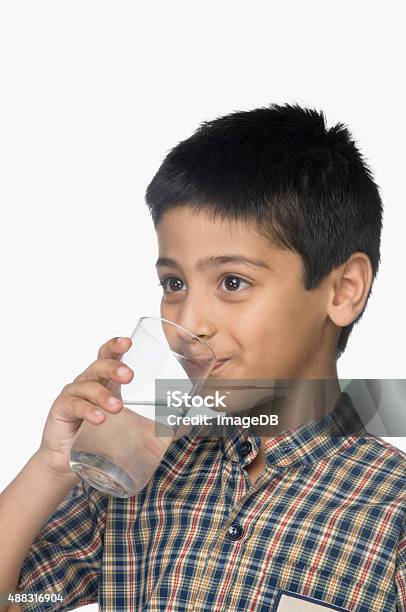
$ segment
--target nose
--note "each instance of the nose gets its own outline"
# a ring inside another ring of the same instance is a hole
[[[204,345],[208,345],[211,349],[208,339],[209,334],[208,329],[205,327],[203,332],[203,327],[201,324],[198,328],[189,323],[187,328],[183,320],[175,322],[177,325],[175,333],[176,339],[175,344],[177,348],[177,352],[189,358],[197,357],[203,354],[208,357],[211,357],[209,349]],[[202,333],[196,333],[195,329],[196,329]],[[203,340],[204,344],[198,341]]]
[[[202,302],[202,298],[196,295],[194,301],[189,294],[177,313],[178,317],[171,319],[177,325],[175,334],[176,336],[175,346],[179,349],[177,352],[191,356],[201,355],[204,350],[209,353],[208,349],[204,349],[202,345],[196,338],[196,336],[203,341],[210,347],[210,339],[215,335],[216,331],[215,323],[210,316],[208,307]]]
[[[206,323],[202,324],[197,328],[192,325],[189,328],[177,327],[176,332],[177,337],[176,342],[177,349],[176,352],[186,359],[179,358],[183,368],[189,378],[196,378],[205,377],[211,371],[215,364],[216,360],[216,356],[207,339],[208,333],[201,333],[197,334],[192,330],[197,329],[201,331],[210,329],[205,327]],[[181,322],[176,325],[184,325],[184,320],[181,318]],[[190,330],[193,334],[188,333]],[[203,339],[203,343],[199,341]]]
[[[208,311],[204,312],[200,305],[199,313],[189,311],[185,313],[185,309],[183,309],[176,321],[178,325],[187,330],[200,339],[207,342],[215,333],[215,327],[213,322],[209,318]],[[190,344],[196,341],[194,337],[186,332],[182,329],[179,329],[179,335],[185,343]]]

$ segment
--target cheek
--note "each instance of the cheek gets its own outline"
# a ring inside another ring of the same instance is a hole
[[[175,303],[165,302],[163,298],[161,299],[160,310],[160,314],[161,318],[167,319],[170,320],[176,320],[176,307]]]
[[[255,301],[243,312],[239,318],[239,326],[246,339],[250,339],[250,343],[254,346],[258,344],[268,344],[269,340],[278,341],[278,339],[283,340],[300,331],[304,325],[303,309],[299,300],[289,299],[288,295],[282,295],[278,298],[274,293],[272,296],[264,296],[264,299]]]
[[[241,335],[240,340],[243,350],[242,357],[246,366],[251,367],[258,373],[265,372],[269,375],[271,371],[277,374],[294,367],[308,358],[318,344],[321,321],[320,306],[316,307],[315,300],[301,293],[299,298],[296,292],[295,298],[286,295],[277,300],[269,298],[264,305],[258,305],[247,313],[240,322]]]
[[[161,318],[169,318],[166,316],[167,312],[167,308],[165,303],[162,298],[161,300],[160,307],[160,314]]]

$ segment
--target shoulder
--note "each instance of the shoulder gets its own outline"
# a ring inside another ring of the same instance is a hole
[[[368,439],[372,440],[377,443],[377,445],[383,449],[386,449],[389,454],[397,456],[398,458],[406,464],[406,454],[403,450],[389,442],[380,437],[376,436],[367,436]]]
[[[405,476],[406,476],[406,453],[396,446],[380,437],[369,434],[361,438],[363,441],[364,447],[372,458],[379,460],[381,465],[384,467],[391,466],[391,468],[397,470]]]
[[[373,487],[375,486],[376,494],[381,493],[388,501],[396,499],[399,503],[406,502],[406,453],[399,448],[379,437],[369,434],[359,438],[357,442],[354,446],[352,452],[348,448],[348,458],[351,464],[357,466],[359,473],[359,478]]]

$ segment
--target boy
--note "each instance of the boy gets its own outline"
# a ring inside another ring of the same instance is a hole
[[[109,378],[126,383],[137,373],[120,368],[119,357],[130,347],[130,339],[112,339],[100,348],[97,360],[62,391],[49,412],[40,447],[0,498],[0,523],[3,554],[0,563],[1,591],[63,592],[64,601],[52,609],[68,610],[98,600],[101,610],[174,611],[297,610],[406,611],[406,527],[405,522],[406,454],[362,430],[348,395],[339,391],[336,362],[345,349],[352,328],[364,311],[379,264],[382,206],[378,190],[347,129],[341,123],[327,130],[322,113],[292,105],[274,105],[245,112],[236,112],[201,125],[194,135],[177,145],[167,156],[147,190],[146,198],[159,241],[158,275],[163,288],[161,315],[193,331],[211,345],[219,361],[215,375],[227,378],[285,379],[296,381],[287,410],[297,417],[305,403],[301,391],[306,380],[330,381],[327,392],[313,395],[315,420],[302,417],[295,426],[261,438],[255,431],[225,429],[222,439],[201,436],[195,430],[171,444],[147,487],[130,499],[110,498],[81,482],[69,469],[69,448],[82,418],[97,425],[105,418],[94,413],[96,405],[111,413],[122,408],[109,406],[106,384]],[[31,603],[24,609],[43,610],[45,605]],[[341,435],[328,436],[332,424]]]

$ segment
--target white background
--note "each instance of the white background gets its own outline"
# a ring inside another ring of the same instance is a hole
[[[48,410],[63,386],[95,359],[99,345],[114,335],[129,335],[139,315],[158,314],[160,293],[154,268],[157,251],[154,229],[144,202],[145,189],[168,150],[196,129],[200,122],[237,110],[249,109],[275,102],[294,102],[324,110],[329,125],[341,120],[348,125],[379,183],[385,207],[381,268],[370,303],[338,366],[341,378],[405,378],[404,351],[406,335],[403,322],[405,308],[404,273],[404,181],[405,101],[402,82],[404,48],[401,3],[341,2],[213,2],[113,2],[83,0],[22,2],[14,0],[0,4],[0,170],[2,293],[1,340],[2,406],[0,490],[10,482],[37,448]],[[405,440],[390,437],[391,442],[405,449]]]

